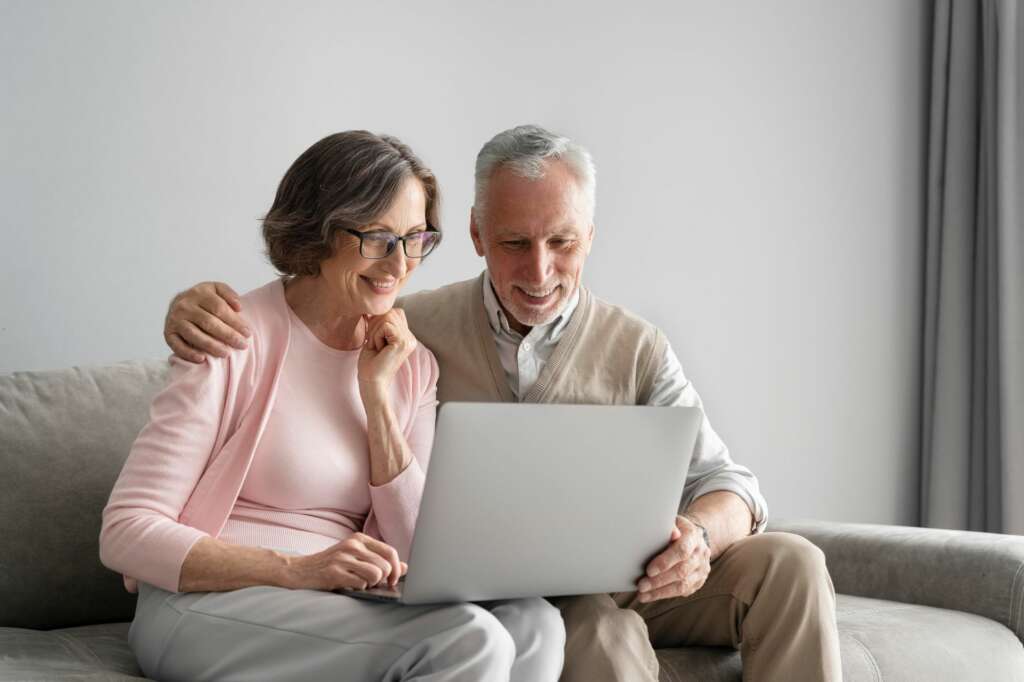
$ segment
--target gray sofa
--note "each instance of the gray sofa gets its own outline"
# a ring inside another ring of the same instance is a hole
[[[120,577],[100,566],[97,547],[100,513],[132,441],[146,419],[149,400],[163,383],[165,362],[148,362],[0,376],[0,680],[143,680],[125,640],[135,598],[123,590]],[[837,590],[844,678],[852,680],[1024,680],[1024,538],[964,532],[807,521],[771,524],[773,528],[807,536],[823,550]],[[692,647],[660,650],[663,680],[740,680],[742,671],[738,654],[725,648]]]

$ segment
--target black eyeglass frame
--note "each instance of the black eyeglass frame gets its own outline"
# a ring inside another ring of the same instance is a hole
[[[394,252],[398,242],[401,242],[404,255],[408,258],[420,259],[424,258],[434,251],[442,240],[442,232],[432,227],[428,227],[428,229],[403,237],[386,230],[375,230],[363,232],[350,228],[343,228],[344,231],[357,237],[360,243],[359,250],[362,257],[373,260],[377,260],[387,258]],[[384,256],[367,256],[364,252],[364,238],[371,234],[385,234],[391,236]],[[407,240],[419,238],[427,233],[435,235],[435,240],[429,250],[424,254],[417,256],[410,255],[408,251]]]

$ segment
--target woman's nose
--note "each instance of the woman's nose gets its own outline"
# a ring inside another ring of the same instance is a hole
[[[395,249],[384,260],[387,272],[399,279],[403,278],[408,270],[408,261],[401,244],[397,244]]]

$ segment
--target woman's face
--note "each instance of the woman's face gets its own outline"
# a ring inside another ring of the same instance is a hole
[[[380,315],[391,309],[399,292],[410,274],[418,265],[420,260],[406,257],[402,244],[397,244],[391,254],[381,259],[368,259],[360,255],[360,238],[346,232],[339,232],[336,238],[335,253],[321,264],[321,275],[344,309],[352,314]],[[361,232],[388,231],[400,236],[426,230],[426,197],[421,182],[413,176],[406,179],[388,210],[373,222],[356,228]]]

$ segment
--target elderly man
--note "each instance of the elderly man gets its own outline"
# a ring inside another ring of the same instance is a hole
[[[594,297],[581,283],[583,267],[594,238],[595,170],[589,153],[577,143],[536,126],[522,126],[500,133],[484,145],[477,158],[475,199],[469,226],[474,246],[488,267],[479,277],[407,297],[400,303],[417,338],[434,351],[440,366],[439,400],[549,402],[702,406],[662,332],[629,312]],[[802,538],[782,533],[761,534],[766,522],[766,506],[752,472],[736,463],[705,417],[697,441],[671,540],[665,550],[651,561],[635,592],[556,598],[567,628],[564,680],[658,680],[658,664],[653,648],[689,645],[733,646],[741,650],[745,680],[840,680],[841,674],[833,589],[820,551]],[[225,343],[244,345],[245,326],[236,294],[224,283],[203,283],[177,296],[168,312],[164,337],[179,356],[201,362],[200,350],[222,355]]]

